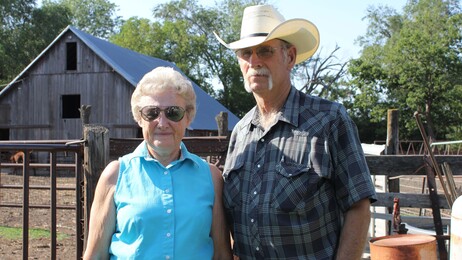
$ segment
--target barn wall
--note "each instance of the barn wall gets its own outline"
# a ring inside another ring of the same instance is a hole
[[[81,139],[82,135],[82,123],[80,119],[62,119],[62,95],[80,95],[81,105],[91,105],[90,124],[100,124],[109,128],[112,138],[129,138],[136,137],[137,127],[131,116],[130,107],[130,98],[134,87],[118,74],[69,30],[45,53],[35,63],[11,89],[2,97],[0,105],[9,106],[10,112],[9,123],[0,121],[0,128],[10,127],[10,140]],[[66,45],[68,41],[77,42],[77,71],[66,71]]]

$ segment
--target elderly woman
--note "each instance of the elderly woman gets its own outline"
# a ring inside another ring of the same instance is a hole
[[[88,240],[84,259],[98,259],[116,258],[128,259],[232,259],[228,230],[225,222],[222,201],[222,176],[218,168],[206,162],[199,157],[189,152],[182,142],[186,129],[195,117],[196,109],[196,97],[190,81],[172,68],[160,67],[146,74],[139,83],[132,96],[131,103],[133,117],[142,129],[144,141],[132,152],[110,163],[103,172],[96,188],[94,201],[91,209]]]

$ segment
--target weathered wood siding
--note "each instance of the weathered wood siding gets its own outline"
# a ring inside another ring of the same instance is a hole
[[[130,105],[130,98],[134,87],[110,67],[77,37],[70,31],[62,37],[36,61],[0,101],[4,107],[9,107],[10,117],[8,122],[0,122],[0,128],[10,128],[10,140],[17,140],[78,139],[82,137],[82,121],[78,118],[65,120],[62,116],[62,95],[80,95],[80,105],[92,105],[91,111],[90,122],[105,126],[110,130],[111,137],[118,138],[131,138],[136,137],[138,127],[131,116]],[[77,42],[77,69],[73,71],[66,71],[66,42]]]

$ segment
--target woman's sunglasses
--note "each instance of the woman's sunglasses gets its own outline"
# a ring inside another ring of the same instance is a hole
[[[181,107],[177,106],[170,106],[163,109],[159,107],[155,106],[145,106],[140,110],[141,116],[143,119],[149,122],[154,120],[158,118],[161,112],[164,112],[166,118],[174,122],[178,122],[183,119],[183,118],[185,114],[185,109]]]

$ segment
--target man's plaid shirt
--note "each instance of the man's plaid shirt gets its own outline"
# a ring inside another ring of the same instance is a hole
[[[358,136],[356,127],[342,105],[306,95],[292,87],[286,103],[279,113],[277,122],[265,131],[258,123],[258,111],[254,108],[237,124],[232,134],[224,171],[225,184],[224,189],[224,205],[234,238],[234,253],[244,259],[330,259],[335,256],[344,214],[352,204],[364,198],[375,200],[375,191]]]

